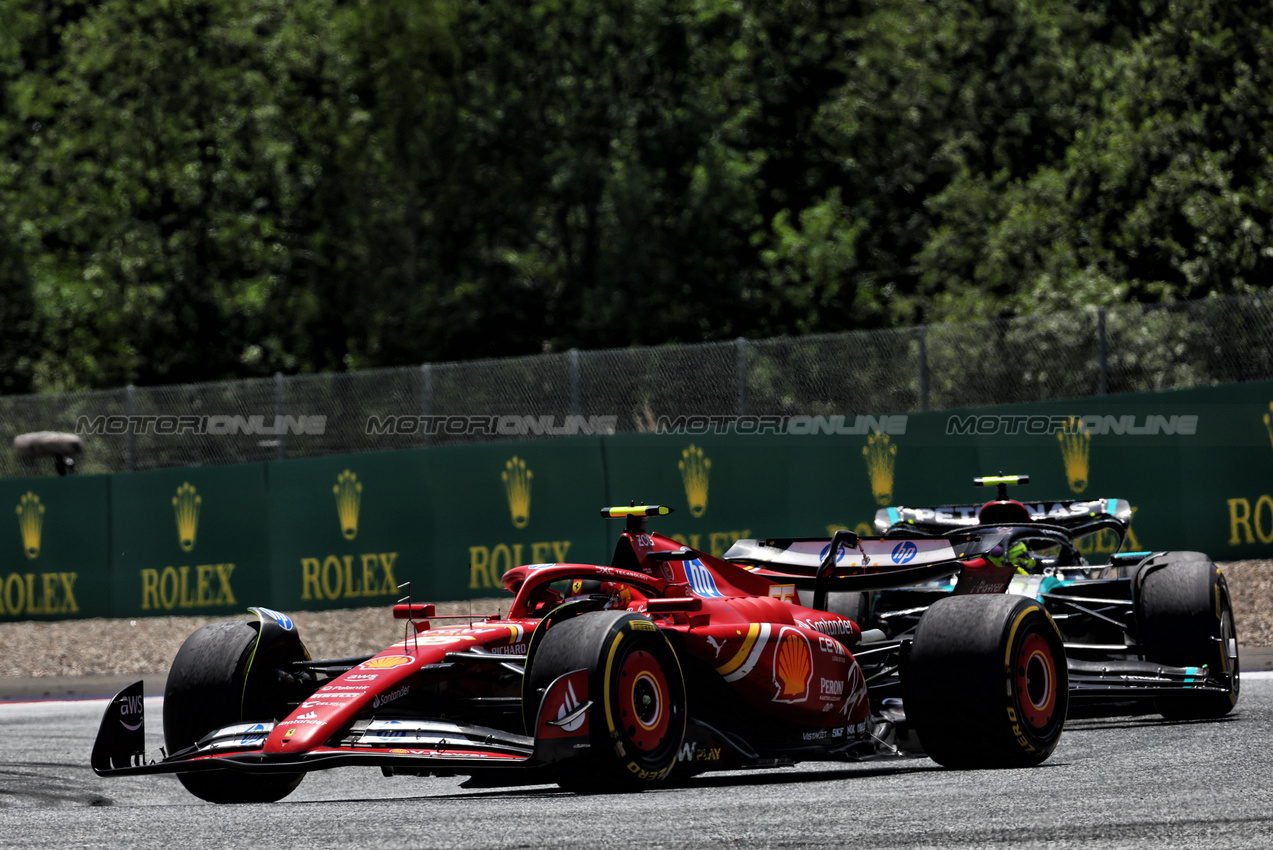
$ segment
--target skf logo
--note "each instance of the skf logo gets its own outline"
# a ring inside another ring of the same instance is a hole
[[[775,648],[774,682],[778,689],[774,701],[788,703],[802,702],[806,700],[812,675],[812,651],[808,642],[800,632],[791,628],[784,628],[780,634]]]
[[[1069,417],[1065,426],[1057,435],[1069,487],[1076,494],[1083,492],[1087,487],[1089,475],[1089,456],[1091,436],[1080,417]]]
[[[194,549],[202,498],[197,495],[196,488],[185,481],[178,489],[172,500],[180,545],[183,551],[190,552]]]
[[[353,540],[357,536],[362,484],[358,482],[356,474],[347,469],[338,476],[336,484],[333,488],[342,535],[347,540]]]
[[[29,490],[21,499],[16,508],[24,553],[29,560],[39,557],[42,527],[45,508],[40,502],[39,497]]]
[[[865,460],[873,496],[878,505],[887,505],[893,500],[894,475],[897,447],[891,444],[888,434],[877,433],[869,436],[867,444],[862,450]]]
[[[696,518],[703,516],[707,506],[711,460],[705,456],[702,449],[692,444],[686,449],[682,451],[682,458],[678,464],[690,509],[691,515]]]
[[[531,496],[531,484],[534,472],[527,468],[525,461],[515,456],[506,462],[505,469],[501,475],[507,498],[513,525],[517,528],[524,528],[528,525]]]

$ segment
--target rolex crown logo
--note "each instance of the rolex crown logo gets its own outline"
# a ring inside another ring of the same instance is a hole
[[[196,488],[185,481],[177,490],[177,495],[172,499],[175,515],[180,545],[183,551],[190,552],[194,547],[202,498],[197,495]]]
[[[513,524],[517,528],[524,528],[528,525],[531,496],[532,471],[528,469],[524,460],[515,456],[506,462],[505,469],[501,476],[504,485]]]
[[[1087,488],[1089,476],[1089,457],[1091,436],[1080,417],[1069,417],[1061,431],[1057,434],[1069,488],[1076,494],[1081,493]]]
[[[888,505],[893,499],[894,475],[897,447],[891,444],[888,434],[878,433],[868,436],[867,445],[862,448],[874,499],[880,505]]]
[[[38,557],[40,549],[43,519],[45,508],[40,502],[39,497],[29,491],[21,499],[16,509],[23,547],[27,559],[34,559]]]
[[[337,484],[333,486],[333,490],[343,537],[348,540],[352,540],[357,536],[362,484],[357,481],[357,476],[347,468],[337,477]]]
[[[1270,413],[1265,413],[1263,416],[1263,420],[1269,435],[1271,444],[1273,444],[1273,415],[1273,400],[1269,404]]]
[[[692,516],[697,518],[704,515],[707,505],[711,460],[705,457],[702,449],[692,444],[682,452],[682,458],[678,463]]]

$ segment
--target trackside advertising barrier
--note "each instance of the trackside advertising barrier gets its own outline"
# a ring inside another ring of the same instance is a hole
[[[274,597],[269,556],[264,464],[166,470],[110,476],[110,537],[111,613],[115,616],[238,614],[248,605],[261,604]]]
[[[652,527],[705,551],[721,553],[739,536],[825,536],[843,526],[867,535],[878,507],[977,504],[995,495],[972,487],[974,476],[1001,472],[1029,474],[1031,483],[1011,489],[1012,497],[1046,511],[1060,499],[1127,498],[1135,512],[1129,549],[1200,549],[1220,561],[1273,556],[1273,381],[1184,390],[924,413],[765,417],[688,417],[665,423],[662,433],[569,437],[114,475],[0,480],[0,510],[10,510],[7,533],[0,525],[0,620],[187,614],[239,615],[247,604],[299,611],[386,604],[404,595],[397,587],[409,581],[415,600],[441,601],[502,595],[501,573],[523,562],[607,562],[622,522],[598,517],[606,504],[663,503],[677,511]],[[1110,534],[1087,542],[1092,558],[1106,556],[1116,541]]]
[[[424,450],[328,457],[271,464],[268,469],[269,551],[274,581],[272,601],[282,610],[313,610],[394,603],[401,595],[397,585],[411,581],[413,594],[425,598],[434,593],[431,549],[434,534],[431,493],[426,486],[427,454]]]
[[[0,620],[43,620],[110,615],[111,576],[109,569],[109,476],[83,476],[0,480],[0,518],[4,532],[0,537]]]

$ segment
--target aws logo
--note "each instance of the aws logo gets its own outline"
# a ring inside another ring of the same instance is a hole
[[[1089,477],[1089,459],[1091,435],[1080,417],[1069,417],[1065,426],[1057,435],[1068,484],[1072,492],[1079,494],[1087,488]]]
[[[515,527],[521,529],[528,525],[529,519],[533,473],[527,466],[524,460],[514,455],[506,464],[501,476],[509,507],[512,522]]]
[[[202,497],[197,494],[196,488],[187,482],[183,482],[172,500],[180,545],[183,551],[190,552],[195,547]]]
[[[682,452],[682,457],[678,464],[690,509],[691,515],[696,518],[703,516],[707,506],[711,460],[705,456],[702,449],[692,444]]]
[[[893,500],[894,474],[897,451],[897,446],[891,445],[889,435],[882,433],[869,435],[867,445],[862,448],[873,496],[877,504],[882,506],[890,504]]]
[[[28,559],[35,559],[39,556],[41,544],[41,537],[45,508],[40,502],[39,497],[29,490],[20,500],[16,508],[24,553]]]
[[[337,478],[337,482],[333,488],[342,536],[347,540],[353,540],[357,537],[361,495],[363,486],[352,471],[345,469]]]

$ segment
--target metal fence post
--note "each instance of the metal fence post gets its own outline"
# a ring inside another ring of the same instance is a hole
[[[286,437],[286,425],[284,419],[284,375],[280,371],[275,373],[275,424],[279,431],[276,443],[276,459],[282,459],[286,457],[285,441]]]
[[[431,414],[433,390],[431,364],[426,363],[421,365],[421,414],[426,423],[422,429],[422,441],[426,445],[432,442],[430,428],[428,424],[428,418]]]
[[[747,363],[746,340],[741,336],[736,338],[735,343],[736,355],[737,415],[742,416],[746,415],[746,407]]]
[[[1097,309],[1098,360],[1098,381],[1097,394],[1102,395],[1107,394],[1107,347],[1106,324],[1106,309],[1102,307]]]
[[[929,385],[929,378],[927,358],[926,335],[927,325],[921,325],[916,328],[916,335],[918,346],[918,353],[919,407],[921,412],[927,411],[928,407]]]
[[[570,397],[570,415],[581,416],[580,381],[580,356],[577,348],[570,348],[569,353]]]
[[[128,419],[128,427],[126,441],[126,469],[131,472],[136,470],[136,435],[133,426],[133,418],[136,412],[135,395],[135,385],[129,384],[126,388],[126,412]]]

